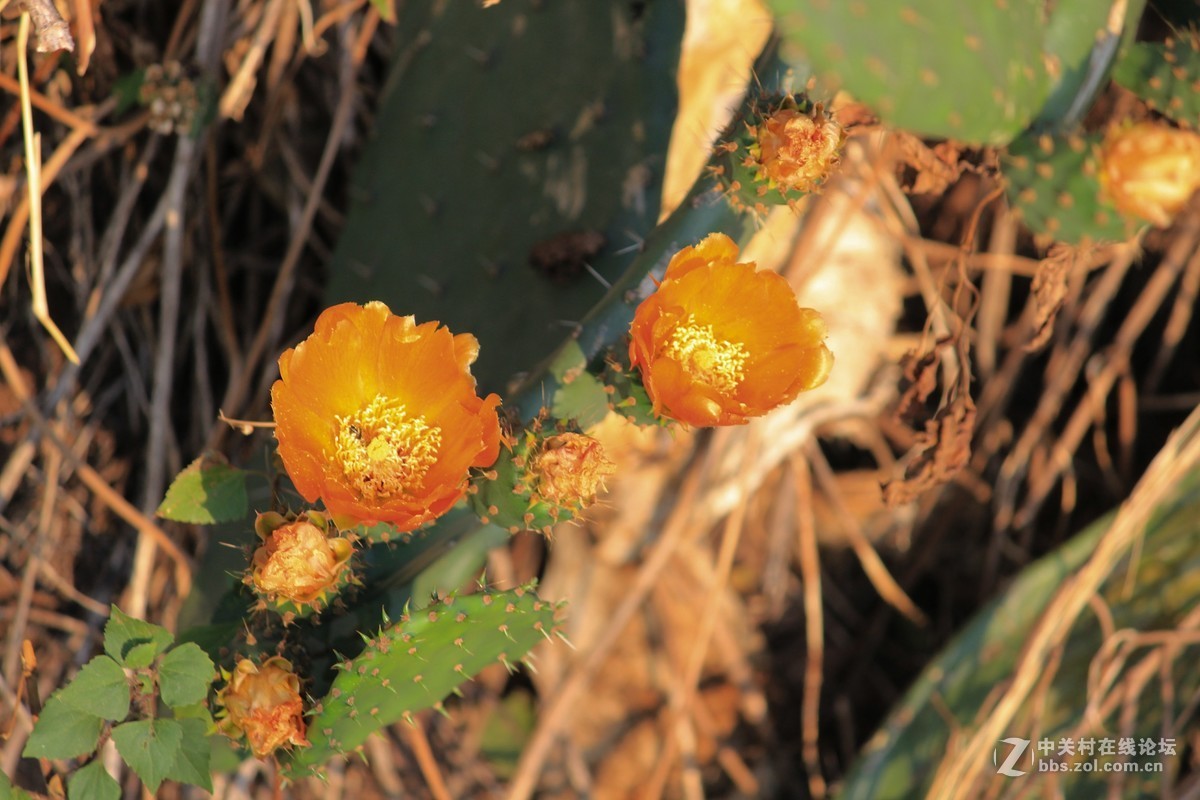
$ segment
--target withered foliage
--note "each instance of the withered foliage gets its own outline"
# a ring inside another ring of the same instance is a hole
[[[948,482],[969,462],[976,419],[975,405],[970,395],[970,365],[965,338],[961,334],[939,340],[928,352],[910,351],[904,359],[904,374],[909,384],[899,401],[895,415],[897,421],[912,416],[932,394],[937,385],[937,366],[944,350],[953,347],[959,362],[959,377],[947,393],[940,407],[924,425],[924,430],[916,434],[900,476],[884,483],[883,492],[886,505],[894,508],[911,502],[929,490]]]

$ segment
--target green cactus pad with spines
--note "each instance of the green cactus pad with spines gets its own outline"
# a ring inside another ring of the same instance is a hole
[[[840,800],[885,800],[925,796],[939,763],[996,701],[996,688],[1008,682],[1035,623],[1053,596],[1090,557],[1112,521],[1111,515],[1094,524],[1055,552],[1026,568],[1000,598],[985,608],[925,670],[862,753],[838,793]],[[1200,472],[1195,471],[1179,482],[1174,497],[1160,506],[1133,552],[1134,566],[1127,562],[1113,571],[1099,592],[1097,602],[1105,610],[1105,622],[1086,611],[1075,621],[1044,699],[1023,704],[1006,735],[1028,737],[1033,727],[1040,738],[1078,737],[1073,727],[1096,699],[1089,690],[1095,656],[1114,631],[1150,632],[1175,630],[1195,608],[1200,592],[1200,539],[1194,535],[1196,515],[1200,513]],[[1085,737],[1102,728],[1112,737],[1163,737],[1164,713],[1173,716],[1179,713],[1165,697],[1194,697],[1200,690],[1200,662],[1191,657],[1171,661],[1169,687],[1152,678],[1136,699],[1136,716],[1125,721],[1119,704],[1115,714],[1089,723]],[[1028,796],[1103,797],[1110,771],[1058,772],[1055,790],[1041,791],[1028,785],[1039,777],[1034,773],[1020,778],[1005,778],[989,768],[992,785],[978,788],[980,795],[1000,796],[1018,781],[1025,781]],[[1166,774],[1164,772],[1126,773],[1122,797],[1159,797]],[[1168,773],[1185,763],[1168,755],[1165,766]],[[1131,656],[1121,675],[1127,676],[1139,659]]]
[[[1033,232],[1071,243],[1084,241],[1123,240],[1131,233],[1132,225],[1123,218],[1114,206],[1103,199],[1099,180],[1095,149],[1101,138],[1097,136],[1026,135],[1013,142],[1004,157],[1003,168],[1010,203]]]
[[[605,289],[587,268],[612,281],[627,267],[637,243],[657,222],[665,157],[676,106],[675,72],[684,22],[683,0],[630,3],[625,0],[508,0],[484,11],[477,2],[413,0],[400,8],[396,63],[375,119],[375,137],[362,156],[354,183],[355,198],[333,260],[326,301],[383,299],[396,313],[440,320],[456,332],[472,332],[482,344],[473,372],[483,387],[500,391],[512,375],[548,355],[565,331],[603,296]]]
[[[1200,125],[1200,41],[1195,33],[1179,38],[1172,38],[1163,43],[1138,43],[1131,47],[1114,69],[1113,78],[1119,84],[1142,98],[1150,108],[1163,114],[1180,124],[1194,128]]]
[[[784,39],[783,58],[813,69],[817,76],[843,88],[877,112],[886,123],[927,135],[976,143],[1001,144],[1010,141],[1034,119],[1049,95],[1051,81],[1043,57],[1044,3],[1039,0],[901,0],[767,0],[776,15]]]
[[[356,658],[341,663],[329,693],[320,700],[309,720],[308,737],[313,747],[294,750],[287,768],[292,775],[301,775],[313,771],[335,754],[351,752],[365,741],[369,734],[441,702],[449,694],[489,664],[502,663],[513,669],[540,640],[552,638],[558,606],[539,599],[530,587],[503,592],[490,592],[449,598],[418,611],[411,611],[366,641],[366,646]]]

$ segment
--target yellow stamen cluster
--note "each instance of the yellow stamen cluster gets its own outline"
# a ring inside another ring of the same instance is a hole
[[[744,378],[744,367],[748,354],[744,344],[716,338],[712,325],[700,325],[696,323],[694,315],[689,315],[685,323],[679,326],[673,331],[664,351],[665,355],[681,364],[698,380],[706,385],[723,393],[733,393]]]
[[[370,403],[355,414],[336,418],[339,428],[335,441],[335,457],[349,483],[369,501],[417,492],[426,473],[435,462],[442,439],[441,429],[428,425],[422,417],[409,417],[404,406],[382,395],[377,395]]]

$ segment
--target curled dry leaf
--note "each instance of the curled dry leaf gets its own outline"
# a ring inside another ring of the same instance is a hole
[[[954,391],[949,402],[926,424],[924,432],[917,435],[914,447],[910,451],[911,459],[901,479],[890,481],[883,485],[884,499],[888,506],[893,508],[911,502],[930,489],[947,482],[968,463],[975,424],[976,409],[969,394]]]
[[[1060,243],[1052,247],[1046,258],[1039,262],[1031,287],[1035,306],[1034,336],[1025,346],[1025,351],[1032,352],[1041,349],[1050,339],[1058,313],[1065,303],[1069,288],[1068,280],[1081,258],[1086,260],[1090,254],[1090,247],[1086,250]]]
[[[929,352],[921,354],[912,352],[905,357],[904,371],[910,385],[899,400],[896,416],[898,420],[913,413],[913,409],[932,394],[937,384],[937,365],[944,348],[953,347],[958,361],[958,378],[932,419],[927,421],[922,432],[916,434],[914,443],[907,455],[901,476],[883,484],[884,499],[889,508],[905,505],[931,489],[947,482],[968,463],[975,425],[976,411],[970,392],[971,369],[965,337],[961,331],[955,335],[938,340]]]
[[[937,368],[943,349],[952,343],[949,338],[937,341],[931,350],[922,354],[911,350],[902,359],[903,376],[907,387],[899,399],[895,414],[898,419],[910,415],[913,408],[926,402],[937,386]]]
[[[895,131],[890,139],[896,157],[904,164],[916,171],[910,183],[903,187],[911,194],[942,194],[959,178],[964,168],[958,146],[952,142],[942,142],[931,148],[915,136],[906,132]]]

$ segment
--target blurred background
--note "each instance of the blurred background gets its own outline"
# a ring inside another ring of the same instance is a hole
[[[1005,195],[996,150],[889,129],[844,91],[823,98],[850,133],[840,174],[798,206],[749,213],[743,258],[786,275],[802,301],[825,314],[837,363],[830,383],[748,426],[711,431],[643,429],[612,415],[594,428],[619,470],[585,520],[470,555],[501,588],[539,577],[542,597],[569,600],[564,643],[538,648],[535,671],[485,670],[447,708],[369,740],[364,756],[287,789],[292,798],[685,797],[963,796],[1200,797],[1195,761],[1200,574],[1193,447],[1178,439],[1147,477],[1149,464],[1200,401],[1200,327],[1192,314],[1200,286],[1200,216],[1193,202],[1170,227],[1069,245],[1025,226]],[[773,14],[755,0],[507,0],[487,10],[468,0],[181,0],[70,0],[74,53],[29,54],[30,97],[41,148],[43,269],[27,266],[29,210],[17,67],[17,1],[0,5],[0,584],[2,771],[19,779],[29,719],[14,711],[24,638],[38,649],[37,685],[45,698],[96,651],[109,604],[174,628],[206,553],[221,544],[203,529],[153,520],[170,477],[206,450],[245,464],[270,433],[224,420],[267,421],[277,354],[301,339],[326,304],[373,299],[481,338],[480,386],[503,393],[550,353],[625,269],[656,222],[688,202],[772,38]],[[1163,774],[1009,779],[994,774],[995,739],[1082,736],[1168,736],[1179,743]],[[250,761],[215,781],[216,798],[271,797],[265,765]],[[1152,114],[1136,96],[1106,81],[1084,125]],[[1146,7],[1138,37],[1159,42],[1200,12],[1186,3]],[[972,738],[997,708],[1006,725],[999,736]],[[51,319],[80,358],[73,365],[44,322]],[[168,783],[159,797],[203,796]],[[1132,497],[1135,516],[1105,517]]]

